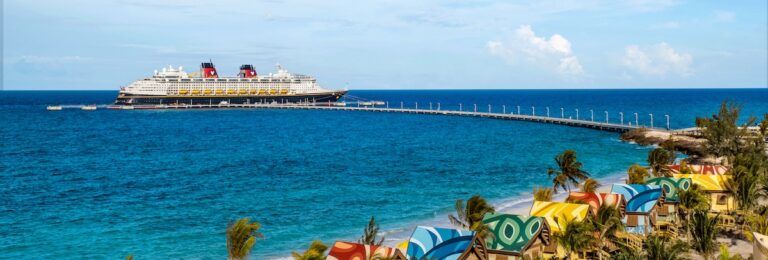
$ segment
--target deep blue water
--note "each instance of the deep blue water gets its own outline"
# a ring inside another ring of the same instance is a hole
[[[330,243],[337,239],[356,239],[371,215],[375,215],[385,230],[403,230],[449,213],[455,200],[479,193],[496,203],[506,202],[530,191],[533,186],[547,185],[546,168],[553,165],[553,156],[566,149],[575,149],[589,172],[600,178],[624,171],[632,163],[644,161],[648,149],[617,141],[617,134],[563,126],[477,118],[332,111],[241,110],[125,111],[67,109],[57,112],[45,111],[46,104],[110,104],[116,91],[26,92],[6,91],[0,95],[0,258],[121,258],[130,253],[145,259],[171,258],[220,259],[226,256],[224,231],[228,221],[247,216],[262,222],[265,239],[258,241],[253,253],[255,259],[287,256],[293,250],[303,250],[313,238]],[[351,91],[349,95],[387,101],[395,108],[401,100],[409,107],[441,103],[442,109],[455,109],[461,102],[465,110],[475,103],[484,112],[489,102],[497,112],[504,103],[513,112],[518,104],[526,115],[534,105],[538,114],[543,114],[547,105],[555,117],[564,106],[568,118],[579,108],[581,118],[589,117],[589,109],[595,109],[596,120],[604,120],[604,110],[610,111],[610,121],[618,120],[618,112],[639,113],[641,124],[647,124],[649,112],[655,114],[657,127],[664,124],[663,114],[671,115],[672,128],[692,127],[695,117],[714,113],[724,98],[743,103],[745,115],[768,113],[768,89],[740,90],[595,90]]]

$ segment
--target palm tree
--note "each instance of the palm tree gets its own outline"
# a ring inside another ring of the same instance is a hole
[[[690,232],[693,239],[691,241],[691,247],[701,255],[705,260],[714,254],[717,247],[715,240],[719,230],[717,224],[719,220],[719,214],[711,218],[706,211],[700,210],[696,210],[692,215]]]
[[[716,258],[719,260],[741,260],[745,259],[739,254],[736,254],[732,256],[730,254],[728,250],[728,248],[725,244],[721,244],[719,248],[720,250],[720,255]]]
[[[697,184],[693,184],[688,190],[679,190],[678,197],[679,201],[678,205],[680,209],[680,214],[683,214],[685,222],[684,225],[686,228],[686,235],[690,241],[690,219],[693,212],[698,210],[703,211],[708,210],[710,206],[710,202],[708,196],[700,188]]]
[[[596,233],[596,237],[599,250],[598,251],[599,259],[602,259],[603,254],[599,251],[606,250],[608,245],[615,248],[616,244],[611,241],[616,241],[620,240],[616,237],[616,233],[624,230],[621,213],[617,208],[604,204],[602,204],[593,217],[589,219],[593,229]]]
[[[647,160],[654,176],[658,177],[665,176],[671,176],[671,174],[668,165],[674,163],[675,159],[675,155],[673,151],[670,151],[660,147],[649,152]]]
[[[753,236],[752,232],[763,234],[768,234],[768,212],[763,211],[763,212],[758,211],[756,212],[747,212],[745,216],[745,224],[743,228],[743,232],[745,236],[746,236],[748,240],[753,241]]]
[[[581,186],[581,192],[586,192],[590,193],[595,192],[600,185],[598,181],[594,179],[590,178],[587,178]]]
[[[680,256],[684,254],[688,251],[688,246],[682,241],[659,235],[652,235],[645,239],[643,246],[647,260],[669,260],[686,259]]]
[[[555,169],[551,167],[548,170],[548,176],[554,175],[553,182],[553,189],[556,193],[558,187],[565,189],[567,189],[569,193],[571,189],[571,185],[577,186],[580,181],[589,178],[589,173],[581,169],[583,165],[581,162],[577,161],[576,152],[572,150],[567,150],[562,153],[557,155],[555,159],[558,169]]]
[[[134,260],[134,259],[133,255],[130,255],[130,254],[126,256],[125,260]]]
[[[263,238],[262,234],[258,232],[262,225],[257,222],[250,222],[249,218],[242,218],[235,222],[228,225],[226,233],[227,237],[227,241],[228,259],[233,260],[238,260],[247,259],[251,250],[255,244],[257,238]]]
[[[452,224],[462,229],[475,231],[482,237],[487,237],[490,233],[486,225],[482,222],[483,218],[486,213],[494,213],[495,209],[485,199],[478,195],[473,195],[467,202],[465,207],[463,200],[460,199],[456,201],[455,208],[457,216],[449,215],[448,218]]]
[[[534,188],[534,192],[533,193],[534,197],[534,201],[551,201],[553,197],[553,191],[551,188],[537,187],[538,188]]]
[[[308,249],[301,254],[294,252],[290,253],[295,260],[325,260],[324,252],[328,249],[328,246],[324,244],[319,240],[314,240],[310,245]]]
[[[760,191],[758,185],[759,179],[760,179],[758,175],[753,173],[744,166],[740,165],[735,167],[730,171],[732,178],[726,182],[726,185],[733,194],[740,209],[747,211],[752,209],[757,203],[757,201],[760,196]]]
[[[385,237],[381,237],[377,242],[377,236],[379,229],[379,225],[375,221],[374,215],[371,218],[368,224],[365,228],[361,237],[358,241],[359,243],[367,245],[372,245],[381,246],[383,243]]]
[[[646,177],[650,177],[650,175],[647,170],[647,169],[643,167],[638,164],[634,164],[629,167],[627,171],[628,177],[627,184],[644,184],[645,180]]]
[[[592,247],[596,244],[596,240],[592,232],[592,225],[584,221],[579,221],[575,220],[568,223],[559,232],[555,232],[553,236],[559,245],[565,249],[566,253],[566,259],[570,259],[573,253],[580,253]]]

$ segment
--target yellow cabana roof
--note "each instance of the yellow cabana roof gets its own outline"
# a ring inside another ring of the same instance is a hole
[[[730,179],[731,175],[714,175],[692,174],[673,174],[673,178],[690,178],[693,184],[698,185],[702,190],[707,191],[729,191],[725,183]]]
[[[578,204],[559,202],[554,202],[534,201],[533,205],[530,212],[530,216],[536,216],[545,218],[550,228],[554,232],[558,232],[570,222],[575,220],[582,221],[586,218],[589,210],[589,205],[585,204]]]

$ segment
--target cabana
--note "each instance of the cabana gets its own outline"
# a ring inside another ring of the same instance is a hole
[[[717,175],[724,175],[729,169],[728,167],[720,165],[687,165],[688,168],[691,169],[694,174]],[[667,165],[667,166],[673,174],[680,174],[681,172],[682,165]]]
[[[679,200],[679,192],[688,190],[692,184],[691,178],[656,177],[645,180],[645,185],[655,185],[661,187],[664,193],[664,199],[663,203],[659,208],[657,214],[657,220],[672,223],[677,223],[677,212]]]
[[[714,175],[692,174],[674,174],[673,177],[678,178],[690,178],[693,184],[698,185],[701,189],[703,191],[709,194],[710,200],[710,211],[715,213],[724,212],[730,212],[737,209],[735,200],[732,194],[725,184],[730,180],[731,176],[729,175]]]
[[[373,260],[383,258],[389,258],[399,260],[407,260],[403,253],[398,249],[383,246],[367,245],[356,243],[337,241],[330,250],[326,260]]]
[[[592,214],[597,214],[598,209],[603,205],[610,206],[619,209],[622,215],[624,214],[626,206],[626,201],[621,194],[607,193],[589,192],[591,193],[583,192],[570,192],[568,198],[567,196],[566,202],[573,203],[578,203],[585,204],[589,205]]]
[[[483,260],[487,259],[487,251],[484,240],[473,231],[421,226],[417,226],[408,241],[407,254],[408,259],[418,259],[455,260],[476,259]]]
[[[588,214],[590,214],[589,205],[583,204],[578,204],[559,202],[535,201],[534,202],[530,212],[530,215],[544,218],[552,232],[552,233],[559,232],[564,229],[570,222],[577,221],[584,221]],[[565,250],[556,243],[551,243],[551,246],[546,249],[545,250],[544,258],[547,259],[552,257],[565,258]],[[546,252],[556,251],[553,256]]]
[[[611,192],[623,195],[627,201],[626,212],[623,220],[625,224],[627,232],[646,235],[650,232],[652,227],[656,224],[656,215],[659,202],[664,202],[663,192],[660,186],[652,185],[627,184],[613,184]]]
[[[556,253],[556,246],[551,240],[549,227],[545,219],[541,217],[491,213],[487,213],[483,218],[483,222],[489,229],[491,235],[486,241],[489,256],[488,259],[495,260],[520,259],[534,259],[538,256],[545,254],[552,254]]]

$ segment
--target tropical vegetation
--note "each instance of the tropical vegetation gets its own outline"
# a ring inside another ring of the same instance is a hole
[[[379,246],[382,245],[385,238],[383,237],[379,238],[378,239],[379,226],[375,220],[374,216],[371,216],[367,226],[363,229],[363,234],[358,241],[359,243],[367,245],[375,245]]]
[[[325,260],[325,252],[329,247],[318,240],[313,240],[310,245],[303,253],[293,252],[291,254],[294,260]]]
[[[647,158],[648,163],[653,175],[657,177],[667,176],[671,176],[670,170],[667,166],[674,163],[676,157],[674,152],[661,147],[659,147],[650,151]]]
[[[228,259],[233,260],[242,260],[247,258],[256,242],[256,238],[261,238],[264,236],[258,231],[262,226],[257,222],[251,222],[249,218],[242,218],[233,223],[230,223],[227,228],[226,235],[227,239],[226,240],[228,255]]]
[[[630,184],[644,184],[646,178],[651,176],[650,175],[645,167],[643,167],[638,164],[634,164],[629,167],[627,171],[628,179],[627,183]]]
[[[574,253],[578,254],[582,254],[587,250],[593,248],[597,242],[595,237],[592,232],[594,227],[589,223],[585,221],[579,221],[575,220],[570,222],[558,232],[553,233],[553,237],[558,245],[564,249],[566,254],[566,258],[571,258]]]
[[[486,213],[494,213],[495,211],[494,207],[487,202],[484,198],[478,195],[474,195],[464,204],[463,200],[460,199],[456,201],[455,206],[456,215],[449,215],[448,217],[450,222],[457,227],[466,230],[471,230],[476,232],[483,237],[487,237],[490,233],[487,226],[482,222],[483,218]]]
[[[553,190],[550,188],[540,187],[536,187],[538,188],[534,188],[533,197],[534,201],[552,201],[553,197]]]
[[[567,150],[555,157],[555,161],[557,165],[557,168],[550,167],[548,170],[548,175],[553,177],[553,189],[556,193],[559,187],[564,190],[571,191],[571,186],[576,186],[583,180],[589,178],[590,174],[582,169],[583,164],[577,160],[576,153],[574,150]]]

